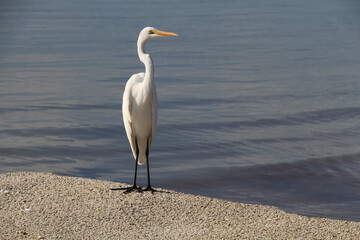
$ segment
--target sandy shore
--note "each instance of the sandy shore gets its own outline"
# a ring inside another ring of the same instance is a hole
[[[36,173],[21,172],[17,173],[0,174],[0,239],[148,239],[360,239],[360,222],[352,222],[320,218],[310,218],[293,214],[289,214],[274,207],[237,203],[204,197],[185,194],[170,191],[166,193],[157,192],[153,194],[148,192],[124,194],[120,191],[110,191],[112,187],[126,186],[123,184],[97,180],[60,176],[47,173]]]

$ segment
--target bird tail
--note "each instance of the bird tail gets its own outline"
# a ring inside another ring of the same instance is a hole
[[[143,165],[146,161],[146,157],[145,153],[139,153],[138,162],[139,165]]]

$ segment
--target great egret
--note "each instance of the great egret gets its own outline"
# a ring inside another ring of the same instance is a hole
[[[122,111],[124,124],[127,135],[135,161],[135,169],[133,186],[126,188],[120,188],[127,193],[135,190],[138,191],[149,191],[153,192],[157,190],[152,188],[150,183],[149,162],[149,151],[155,131],[157,119],[157,95],[154,80],[154,68],[152,60],[149,54],[145,53],[145,44],[149,39],[167,36],[178,36],[178,34],[168,32],[160,31],[152,27],[146,27],[140,32],[137,43],[137,50],[140,61],[144,63],[145,67],[145,73],[143,72],[132,75],[126,84],[125,90],[123,96]],[[147,161],[147,175],[148,185],[144,190],[136,185],[137,169],[138,164],[142,165]]]

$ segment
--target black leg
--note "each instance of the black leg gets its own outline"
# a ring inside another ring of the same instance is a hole
[[[149,164],[149,140],[148,138],[147,143],[146,155],[147,161],[147,175],[148,183],[147,188],[144,189],[144,191],[151,191],[152,193],[158,191],[156,190],[151,187],[150,180]]]
[[[133,186],[124,188],[111,188],[111,190],[125,190],[124,192],[125,194],[130,192],[132,191],[136,191],[141,192],[142,190],[142,188],[137,186],[136,184],[137,172],[138,162],[139,150],[137,140],[135,137],[136,151],[136,157],[135,166],[134,181]]]
[[[133,187],[136,187],[137,169],[138,165],[138,157],[139,153],[138,148],[137,140],[135,140],[136,142],[136,156],[135,167],[134,180]]]

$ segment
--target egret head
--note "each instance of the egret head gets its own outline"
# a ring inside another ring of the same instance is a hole
[[[155,38],[169,36],[178,36],[178,34],[174,33],[161,31],[156,29],[152,27],[145,27],[140,33],[139,38],[146,40],[144,41],[151,39],[151,38]]]

